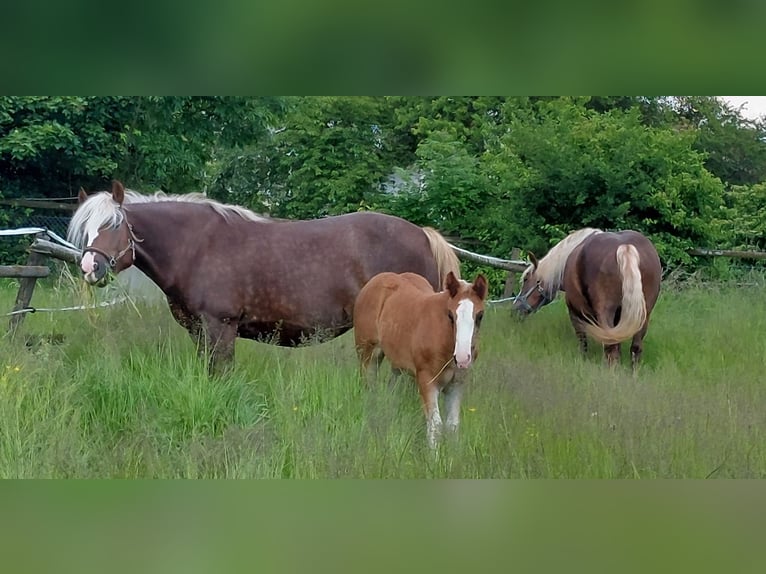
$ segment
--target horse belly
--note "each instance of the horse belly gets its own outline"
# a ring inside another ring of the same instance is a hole
[[[380,347],[393,368],[405,371],[414,376],[416,373],[416,369],[410,347],[409,342],[387,338],[381,341]]]
[[[323,342],[336,337],[347,331],[349,327],[330,328],[326,327],[308,327],[284,321],[275,322],[243,321],[238,324],[238,337],[280,346],[293,347],[313,343]]]

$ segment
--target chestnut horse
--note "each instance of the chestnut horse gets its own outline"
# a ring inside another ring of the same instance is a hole
[[[586,228],[571,233],[548,252],[539,262],[531,255],[532,265],[522,274],[520,295],[515,300],[512,308],[526,315],[553,301],[558,291],[563,289],[571,321],[583,352],[587,352],[587,334],[602,343],[607,364],[613,365],[620,361],[620,342],[632,338],[631,360],[634,371],[640,361],[650,316],[659,294],[662,270],[660,260],[653,244],[644,236],[636,231],[606,232],[591,228]]]
[[[308,221],[280,221],[257,215],[241,207],[221,204],[198,194],[144,196],[124,189],[120,182],[113,182],[111,191],[88,196],[81,190],[81,203],[69,226],[69,240],[85,250],[80,264],[84,278],[90,284],[101,284],[108,270],[117,273],[135,264],[166,294],[172,315],[197,342],[201,354],[207,353],[211,371],[232,361],[236,336],[287,346],[336,337],[352,327],[354,302],[362,286],[380,271],[415,272],[425,276],[429,284],[438,287],[449,270],[459,274],[459,262],[446,241],[434,229],[422,228],[397,217],[371,212],[362,212]]]
[[[446,277],[444,291],[435,292],[431,284],[423,277],[412,273],[382,273],[373,278],[360,292],[354,308],[354,328],[355,342],[363,370],[369,378],[374,373],[385,355],[395,371],[404,370],[415,376],[419,389],[427,425],[428,444],[433,448],[441,431],[442,422],[438,404],[439,391],[444,391],[448,430],[456,430],[459,424],[460,406],[466,370],[477,357],[478,331],[482,320],[487,292],[487,281],[483,275],[478,275],[473,284],[461,281],[451,271]]]

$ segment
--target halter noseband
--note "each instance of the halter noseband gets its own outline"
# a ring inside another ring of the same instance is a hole
[[[96,247],[90,246],[87,247],[83,250],[83,254],[90,252],[98,253],[106,259],[108,264],[111,269],[115,268],[117,263],[128,251],[132,251],[132,262],[135,262],[136,256],[136,243],[140,243],[144,240],[136,237],[132,225],[125,219],[130,235],[127,246],[115,255],[111,255]]]
[[[547,295],[545,291],[542,287],[541,282],[537,280],[536,284],[531,287],[524,293],[516,297],[514,301],[515,303],[519,303],[522,309],[530,313],[536,311],[541,307],[553,301]],[[541,297],[539,302],[534,308],[529,304],[527,299],[536,289]]]

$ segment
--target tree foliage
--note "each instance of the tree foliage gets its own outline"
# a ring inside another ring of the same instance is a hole
[[[279,98],[205,97],[7,97],[0,97],[0,189],[8,197],[30,196],[51,197],[66,195],[80,187],[101,188],[113,177],[121,178],[137,189],[145,187],[184,191],[200,188],[206,182],[208,163],[218,146],[231,148],[262,136],[281,107]]]
[[[378,97],[318,97],[292,99],[285,115],[267,138],[258,142],[229,159],[210,190],[213,197],[268,211],[275,216],[295,218],[310,218],[349,212],[364,208],[390,172],[394,150],[390,143],[391,110],[385,106],[385,99]]]
[[[218,149],[235,149],[263,136],[283,107],[281,98],[201,97],[66,97],[40,96],[20,97],[0,96],[0,198],[63,198],[75,196],[81,186],[91,190],[106,189],[110,179],[119,178],[135,189],[162,189],[179,192],[203,189],[212,175],[208,172]],[[19,225],[24,222],[25,210],[4,207],[0,213],[0,227]]]
[[[514,118],[511,130],[504,140],[505,163],[512,170],[506,175],[508,212],[515,225],[507,232],[519,244],[525,236],[555,242],[573,229],[586,226],[607,229],[636,229],[646,233],[659,242],[661,254],[667,260],[686,261],[685,250],[695,244],[715,240],[717,234],[711,220],[722,203],[722,183],[705,169],[702,155],[693,149],[695,138],[671,129],[648,127],[642,124],[639,110],[594,112],[577,102],[559,99],[537,105],[531,113],[526,111]]]
[[[690,264],[689,247],[763,246],[766,173],[766,129],[763,122],[752,122],[714,97],[603,96],[585,97],[530,97],[448,96],[336,97],[0,97],[0,194],[6,197],[59,197],[74,194],[77,188],[101,189],[115,176],[137,190],[162,188],[177,193],[202,189],[214,197],[280,217],[310,218],[372,208],[396,214],[422,225],[432,225],[474,250],[503,257],[515,246],[541,254],[571,230],[586,226],[644,231],[656,242],[665,265]],[[9,225],[19,214],[3,209],[0,225]]]

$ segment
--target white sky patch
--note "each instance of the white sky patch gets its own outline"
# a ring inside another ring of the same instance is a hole
[[[732,107],[737,108],[742,105],[741,114],[746,118],[752,120],[757,120],[766,116],[766,96],[718,96],[718,98],[724,101]]]

